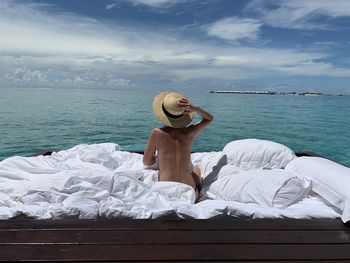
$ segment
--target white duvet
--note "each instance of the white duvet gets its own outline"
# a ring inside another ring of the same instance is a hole
[[[333,218],[340,217],[339,213],[316,196],[308,195],[302,200],[284,209],[259,205],[251,203],[217,200],[204,200],[194,205],[195,193],[191,187],[182,183],[157,181],[157,171],[144,169],[142,161],[142,155],[121,151],[118,145],[110,143],[103,144],[79,145],[67,150],[54,153],[50,156],[28,157],[12,157],[0,162],[0,219],[7,219],[22,215],[39,219],[60,218],[79,218],[83,219],[106,218],[155,218],[164,217],[197,218],[201,219],[224,215],[239,217],[261,218],[265,217],[274,218],[288,217],[293,218]],[[217,163],[223,158],[223,154],[219,152],[197,153],[192,155],[192,161],[200,166],[204,177],[211,173]]]

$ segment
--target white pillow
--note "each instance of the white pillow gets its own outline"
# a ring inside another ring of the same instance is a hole
[[[212,172],[217,168],[227,164],[227,159],[224,153],[222,152],[201,152],[199,153],[193,153],[191,154],[191,158],[193,165],[198,165],[201,171],[201,177],[204,179]]]
[[[343,222],[350,221],[350,168],[324,158],[316,157],[299,157],[290,162],[286,167],[285,171],[293,172],[297,175],[312,179],[313,183],[312,190],[324,198],[330,203],[342,211],[342,218]]]
[[[283,170],[267,170],[257,169],[246,171],[240,171],[236,174],[235,166],[227,165],[223,171],[226,175],[222,176],[209,187],[207,194],[208,197],[230,201],[235,201],[247,203],[254,203],[271,207],[285,208],[303,198],[309,191],[311,187],[310,181],[296,177]],[[228,176],[227,171],[232,168],[233,173]]]
[[[230,142],[223,148],[223,153],[227,155],[229,165],[230,163],[242,169],[246,170],[258,168],[265,168],[276,169],[283,168],[292,160],[296,157],[295,153],[287,147],[281,144],[274,142],[265,140],[251,139],[244,139]]]

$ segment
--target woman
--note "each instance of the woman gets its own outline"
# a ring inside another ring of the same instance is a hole
[[[193,141],[200,132],[213,120],[213,116],[198,106],[193,104],[181,94],[176,92],[162,92],[153,99],[153,110],[155,114],[165,126],[161,128],[155,128],[151,131],[144,154],[143,161],[145,166],[151,166],[155,164],[159,164],[159,181],[174,181],[184,183],[190,185],[195,189],[196,197],[197,202],[200,195],[200,178],[201,173],[198,166],[193,167],[191,160],[191,150]],[[188,126],[191,122],[196,112],[203,118],[198,123]]]

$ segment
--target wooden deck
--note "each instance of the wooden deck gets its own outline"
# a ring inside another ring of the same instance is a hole
[[[222,218],[221,219],[199,220],[79,220],[72,219],[58,220],[40,220],[22,219],[6,220],[0,221],[0,261],[55,261],[86,262],[96,261],[103,262],[186,262],[190,261],[205,262],[231,261],[242,262],[267,262],[271,261],[314,262],[350,262],[350,228],[344,225],[340,220],[328,219],[258,219],[252,220],[246,219]]]

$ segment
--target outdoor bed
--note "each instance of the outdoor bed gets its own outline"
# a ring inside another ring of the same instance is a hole
[[[350,219],[349,196],[350,168],[330,160],[307,153],[296,154],[286,147],[273,142],[253,139],[232,141],[220,152],[192,153],[192,161],[201,168],[203,179],[202,200],[195,205],[193,189],[183,184],[171,182],[157,182],[157,170],[143,169],[142,154],[121,151],[118,145],[109,143],[77,146],[70,149],[33,157],[10,157],[0,163],[0,241],[0,260],[63,261],[105,261],[116,262],[139,261],[155,262],[164,261],[270,261],[321,262],[350,261],[350,229],[347,223]]]

